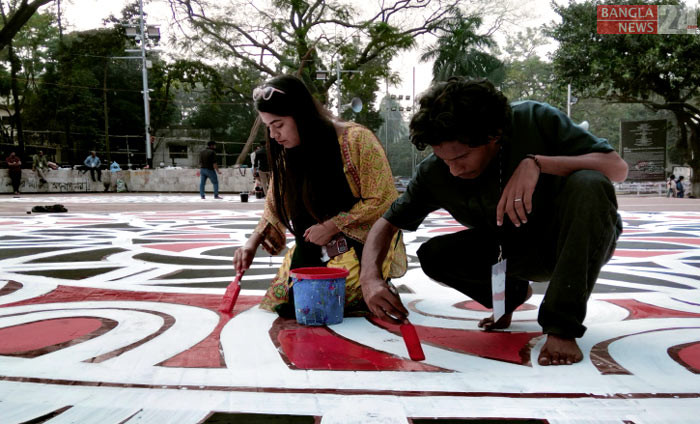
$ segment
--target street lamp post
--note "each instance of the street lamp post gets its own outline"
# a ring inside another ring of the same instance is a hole
[[[146,43],[147,39],[151,38],[156,40],[160,38],[160,33],[158,27],[154,26],[146,26],[143,11],[143,0],[139,0],[139,23],[137,32],[133,25],[126,27],[126,35],[134,38],[140,41],[140,49],[127,49],[126,52],[136,53],[140,53],[140,56],[117,57],[114,59],[136,59],[141,61],[142,65],[142,80],[144,107],[145,145],[146,158],[149,169],[152,165],[152,158],[150,118],[150,103],[147,72],[148,64],[146,56]]]
[[[336,72],[337,80],[336,78],[337,87],[336,85],[337,107],[337,116],[340,117],[342,111],[341,90],[340,88],[341,76],[342,73],[359,73],[362,71],[356,70],[344,70],[340,69],[340,63],[339,60],[336,64]],[[327,70],[318,70],[316,73],[316,80],[325,80],[331,71]]]

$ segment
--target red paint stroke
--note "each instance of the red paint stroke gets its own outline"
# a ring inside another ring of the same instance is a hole
[[[672,331],[680,329],[684,330],[698,328],[696,327],[670,327],[643,331],[620,336],[603,341],[598,343],[591,348],[590,355],[590,359],[594,366],[604,375],[633,375],[630,371],[623,367],[615,360],[610,356],[609,347],[612,343],[624,338],[644,334],[657,333],[665,331]],[[694,343],[669,348],[667,351],[670,357],[682,365],[687,367],[683,360],[681,360],[678,354],[683,348],[688,347]],[[700,365],[699,360],[695,360],[693,363]],[[659,340],[663,340],[663,336],[659,335]],[[693,352],[694,349],[689,352],[697,355],[697,352]],[[689,369],[694,372],[690,367]]]
[[[600,299],[602,300],[619,306],[629,311],[629,315],[624,319],[627,320],[657,318],[696,318],[700,317],[700,313],[694,313],[675,310],[661,307],[641,302],[635,299]]]
[[[530,361],[531,339],[541,336],[542,332],[487,332],[479,330],[465,330],[429,327],[414,324],[422,343],[470,355],[522,365],[531,366]],[[399,334],[399,326],[390,324],[372,317],[371,321],[375,324],[393,333]]]
[[[0,329],[0,354],[14,354],[41,349],[50,346],[67,342],[87,335],[99,329],[102,325],[102,321],[97,318],[61,318],[27,323]]]
[[[435,228],[428,231],[430,233],[449,233],[462,231],[467,229],[467,227],[463,226],[451,226],[453,227]]]
[[[490,312],[491,309],[485,307],[479,303],[473,300],[469,300],[454,304],[453,307],[460,309],[473,311],[477,311]],[[525,303],[517,307],[515,311],[526,311],[538,309],[536,306],[528,303]]]
[[[700,245],[700,238],[680,237],[635,237],[628,240],[633,241],[654,241],[674,243],[685,244]]]
[[[680,215],[670,215],[665,217],[668,219],[678,219],[691,220],[696,221],[700,219],[700,215],[684,215],[686,216]]]
[[[270,331],[270,336],[290,368],[314,370],[353,371],[424,371],[435,372],[446,371],[440,368],[405,359],[388,353],[379,351],[344,338],[337,334],[327,327],[323,326],[316,327],[299,325],[295,320],[278,318],[274,323]]]
[[[638,250],[616,249],[613,257],[620,257],[643,258],[654,257],[656,256],[671,255],[685,252],[687,250]]]
[[[697,341],[669,348],[668,352],[671,357],[690,371],[696,374],[700,374],[700,341]]]
[[[216,313],[220,316],[219,324],[204,340],[191,348],[161,363],[161,366],[215,368],[223,367],[224,361],[219,348],[220,332],[224,325],[234,316],[258,304],[262,296],[240,296],[237,302],[232,314],[224,314],[217,311],[222,296],[217,294],[138,292],[82,287],[58,286],[55,290],[38,297],[24,300],[3,306],[16,306],[34,304],[44,304],[70,302],[117,301],[155,302],[181,304],[204,308]],[[148,307],[142,308],[147,311]]]
[[[181,234],[161,235],[157,235],[149,236],[149,238],[158,239],[226,239],[231,240],[229,233],[206,233],[204,234]]]
[[[188,250],[205,247],[220,246],[236,246],[240,244],[238,243],[207,242],[200,242],[198,243],[183,243],[153,244],[143,244],[140,246],[147,248],[156,249],[180,253]]]
[[[15,281],[10,280],[1,288],[0,289],[0,296],[8,295],[15,292],[23,287],[23,285],[22,284]]]
[[[22,224],[22,222],[20,221],[0,221],[0,225],[13,225]]]

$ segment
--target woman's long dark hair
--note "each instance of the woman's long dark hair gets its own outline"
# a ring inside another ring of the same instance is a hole
[[[275,201],[277,218],[296,236],[301,236],[306,228],[295,228],[294,221],[304,221],[304,217],[309,216],[320,223],[345,210],[349,210],[353,202],[348,204],[349,187],[343,171],[343,164],[336,132],[332,121],[333,115],[314,98],[301,80],[293,76],[283,75],[269,80],[260,87],[270,86],[281,90],[285,93],[274,92],[267,101],[261,97],[255,101],[255,107],[260,112],[265,112],[280,116],[289,116],[294,119],[299,133],[300,145],[287,150],[270,137],[270,132],[266,130],[266,138],[268,159],[273,178],[272,194]]]

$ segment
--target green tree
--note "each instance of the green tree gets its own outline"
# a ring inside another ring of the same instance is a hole
[[[233,6],[229,3],[214,3],[203,0],[169,0],[175,13],[186,18],[191,29],[182,42],[183,47],[202,55],[258,70],[262,79],[283,73],[298,73],[318,98],[325,104],[329,99],[328,91],[337,82],[342,84],[341,92],[349,94],[353,91],[344,85],[365,80],[367,88],[358,91],[367,92],[385,78],[396,83],[396,76],[391,73],[388,63],[398,52],[415,46],[415,37],[430,33],[441,27],[447,18],[457,12],[460,0],[440,0],[429,2],[422,0],[410,0],[388,3],[360,12],[345,2],[334,0],[273,0],[268,7],[250,2],[238,3]],[[343,73],[338,78],[338,69],[362,71],[356,76],[350,77]],[[318,70],[331,70],[325,80],[314,79]],[[368,115],[366,123],[377,118]]]
[[[457,11],[454,17],[447,19],[435,44],[427,47],[421,57],[421,61],[427,62],[433,59],[433,81],[444,81],[453,76],[460,76],[472,78],[486,78],[497,85],[501,83],[505,76],[503,63],[497,58],[483,50],[495,45],[490,35],[481,35],[476,33],[482,23],[482,18],[475,15],[465,17],[461,12]]]
[[[566,110],[566,96],[565,87],[557,83],[552,62],[544,60],[536,53],[536,49],[546,43],[543,34],[534,28],[527,28],[525,32],[518,32],[515,36],[507,36],[504,52],[505,77],[501,85],[501,90],[510,101],[525,100],[534,100],[548,103],[563,110]]]
[[[693,34],[649,35],[612,35],[596,34],[596,6],[603,3],[587,1],[580,3],[572,3],[567,6],[555,6],[555,11],[562,17],[562,22],[551,27],[548,33],[561,43],[554,55],[555,72],[561,81],[570,82],[573,88],[584,96],[598,98],[617,103],[639,103],[655,111],[666,110],[672,112],[679,132],[676,147],[679,152],[684,152],[685,160],[693,170],[693,195],[700,196],[700,110],[697,103],[700,86],[700,75],[697,71],[697,59],[700,55],[700,38]],[[650,1],[642,0],[614,0],[603,4],[661,4],[680,5],[676,0]]]
[[[26,0],[11,0],[9,1],[0,1],[0,10],[3,16],[3,25],[0,31],[0,51],[11,43],[15,36],[37,11],[42,6],[54,0],[36,0],[29,2]]]

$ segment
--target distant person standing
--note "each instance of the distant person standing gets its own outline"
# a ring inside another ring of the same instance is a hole
[[[42,150],[39,150],[37,154],[33,155],[32,160],[32,169],[36,174],[39,178],[41,185],[47,182],[45,173],[48,169],[48,161]]]
[[[677,192],[675,176],[674,174],[671,174],[667,180],[667,197],[677,197]]]
[[[254,167],[255,172],[257,173],[265,196],[267,195],[268,188],[269,184],[270,174],[267,152],[264,141],[255,152]]]
[[[684,196],[685,189],[683,184],[684,176],[679,176],[677,181],[676,183],[677,197],[679,198],[683,198]]]
[[[218,166],[216,154],[216,143],[210,140],[207,144],[207,148],[201,151],[200,156],[200,195],[202,199],[205,199],[205,187],[207,178],[211,180],[213,187],[215,199],[223,199],[219,196],[218,191],[219,187],[217,173],[221,174]]]
[[[90,171],[91,178],[93,182],[100,181],[101,183],[101,169],[100,171],[101,162],[95,151],[91,151],[89,157],[88,155],[84,161],[85,168],[84,173]],[[97,175],[97,180],[95,179],[95,172]]]
[[[14,195],[19,195],[19,188],[21,181],[21,160],[13,150],[6,159],[8,167],[8,171],[11,181],[13,189]]]

